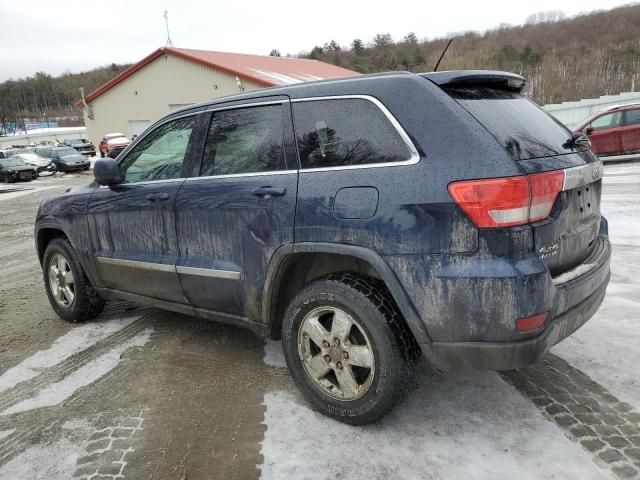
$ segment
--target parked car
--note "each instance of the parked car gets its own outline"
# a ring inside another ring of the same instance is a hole
[[[9,148],[5,149],[0,149],[0,159],[7,158],[9,158],[15,153],[16,149],[12,148]]]
[[[127,147],[131,142],[124,134],[120,133],[111,133],[105,135],[102,139],[99,145],[100,155],[103,158],[110,155],[113,159],[112,150],[115,148],[121,151],[123,149]]]
[[[402,398],[419,355],[440,371],[470,369],[511,370],[536,362],[551,347],[583,325],[601,305],[608,282],[611,251],[606,220],[600,213],[603,165],[585,143],[521,95],[524,78],[505,72],[455,71],[423,74],[397,73],[311,83],[245,93],[172,112],[144,132],[118,159],[99,159],[94,166],[95,182],[42,202],[35,223],[37,249],[49,302],[63,320],[80,321],[97,316],[108,299],[124,299],[246,327],[257,333],[282,340],[285,358],[293,379],[311,404],[323,413],[346,423],[363,424],[381,418]]]
[[[80,138],[74,139],[65,139],[62,144],[71,147],[75,149],[82,154],[89,157],[96,155],[96,150],[94,145],[87,140]]]
[[[640,103],[636,104],[613,106],[597,113],[582,122],[576,127],[575,132],[583,132],[590,138],[592,151],[600,157],[635,157],[640,156]]]
[[[50,158],[55,165],[57,170],[61,172],[69,172],[81,170],[88,170],[92,163],[76,150],[71,147],[50,147],[46,146],[36,148],[36,153],[46,158]]]
[[[56,170],[56,166],[51,159],[43,157],[35,153],[28,150],[19,151],[11,158],[18,158],[28,165],[35,167],[39,176],[47,176],[55,174]]]
[[[37,178],[37,169],[27,164],[19,158],[13,157],[7,158],[0,159],[0,178],[3,182],[10,183],[18,181],[30,181]]]

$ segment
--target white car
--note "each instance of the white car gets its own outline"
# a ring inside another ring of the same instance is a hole
[[[36,167],[39,176],[47,176],[55,174],[56,170],[56,166],[51,159],[40,156],[33,152],[25,152],[23,153],[18,153],[12,156],[20,159],[24,162],[29,165]]]

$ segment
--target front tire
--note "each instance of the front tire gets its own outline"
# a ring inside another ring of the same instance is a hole
[[[284,319],[282,339],[285,358],[294,381],[308,400],[322,413],[344,423],[361,425],[373,422],[383,417],[403,398],[413,373],[413,364],[419,350],[414,338],[408,330],[392,298],[381,281],[353,273],[340,273],[315,281],[299,292],[289,305]]]
[[[66,321],[73,322],[82,322],[95,317],[101,313],[104,307],[104,300],[99,296],[90,283],[83,270],[76,252],[67,240],[63,238],[54,238],[47,247],[43,259],[43,272],[45,287],[51,306],[59,317]]]

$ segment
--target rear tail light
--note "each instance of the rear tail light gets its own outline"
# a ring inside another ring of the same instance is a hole
[[[545,312],[533,316],[520,318],[515,321],[517,330],[521,333],[537,329],[543,327],[546,321],[549,312]]]
[[[456,203],[479,228],[498,228],[521,225],[547,218],[558,194],[562,190],[564,181],[564,170],[524,176],[464,181],[451,183],[448,188],[450,195]]]

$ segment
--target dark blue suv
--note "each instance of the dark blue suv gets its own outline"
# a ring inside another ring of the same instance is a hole
[[[62,319],[79,322],[98,315],[107,299],[125,299],[191,315],[243,326],[270,338],[282,338],[285,357],[295,382],[312,404],[322,412],[347,423],[362,424],[381,418],[402,396],[420,355],[437,369],[515,369],[535,362],[552,346],[584,324],[601,305],[608,281],[611,250],[605,218],[600,215],[602,164],[589,150],[588,141],[564,128],[521,94],[524,78],[505,72],[458,71],[423,74],[395,73],[295,85],[222,98],[171,113],[144,132],[117,158],[96,161],[94,183],[42,202],[34,231],[50,304]]]

